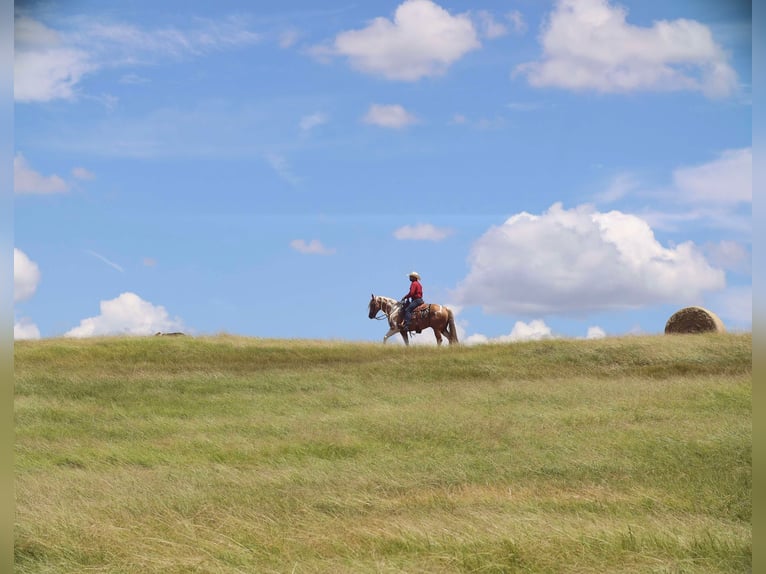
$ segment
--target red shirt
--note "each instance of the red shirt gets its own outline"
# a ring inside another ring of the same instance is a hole
[[[405,296],[414,299],[423,298],[423,293],[422,286],[419,281],[416,280],[411,282],[409,293]]]

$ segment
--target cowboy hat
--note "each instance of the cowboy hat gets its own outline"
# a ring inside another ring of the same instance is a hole
[[[414,277],[419,280],[420,280],[420,276],[417,272],[413,271],[414,272],[409,273],[408,277]]]

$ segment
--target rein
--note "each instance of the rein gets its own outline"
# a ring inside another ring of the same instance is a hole
[[[378,312],[379,313],[383,313],[382,317],[377,315],[373,318],[379,320],[390,320],[390,318],[389,313],[390,313],[392,309],[391,309],[387,312],[384,310],[382,301],[377,301],[379,307]]]

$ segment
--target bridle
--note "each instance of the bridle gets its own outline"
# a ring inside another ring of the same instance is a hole
[[[377,320],[381,320],[388,319],[388,315],[384,312],[382,306],[379,301],[380,300],[375,299],[371,300],[374,301],[378,308],[376,312],[376,316],[370,318],[373,318]],[[381,313],[382,312],[384,313],[382,316],[378,316],[377,313]]]

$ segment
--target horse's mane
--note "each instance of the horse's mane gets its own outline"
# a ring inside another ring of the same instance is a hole
[[[381,307],[381,308],[387,316],[390,324],[392,327],[394,325],[395,319],[394,319],[398,313],[398,311],[402,306],[399,300],[392,298],[384,296],[376,296]],[[389,308],[389,312],[386,312],[381,303],[385,303]]]

